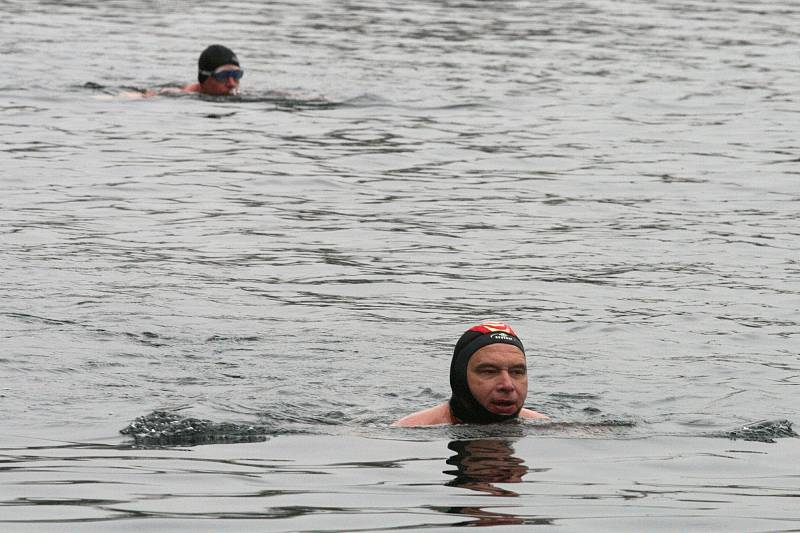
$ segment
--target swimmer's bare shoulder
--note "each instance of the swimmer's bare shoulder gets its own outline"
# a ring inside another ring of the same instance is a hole
[[[549,417],[541,413],[531,410],[532,409],[523,408],[520,412],[518,416],[521,418],[531,419],[535,419],[548,420]]]
[[[446,402],[434,407],[413,413],[402,418],[391,425],[394,427],[403,427],[426,426],[448,424],[452,424],[456,423],[451,411],[448,403]]]
[[[393,423],[391,427],[406,427],[427,426],[462,423],[454,417],[451,410],[448,401],[437,406],[408,415]],[[527,408],[523,408],[518,415],[521,418],[547,420],[547,416]]]

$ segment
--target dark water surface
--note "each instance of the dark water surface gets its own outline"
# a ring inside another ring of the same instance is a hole
[[[800,461],[797,441],[768,445],[697,438],[654,438],[639,440],[569,439],[491,439],[447,442],[382,440],[347,436],[280,437],[266,443],[200,446],[188,449],[132,450],[110,446],[48,447],[4,452],[22,454],[7,463],[0,495],[3,500],[3,530],[51,531],[58,527],[71,531],[348,531],[446,530],[463,526],[493,526],[524,531],[536,526],[563,531],[643,531],[712,530],[771,531],[795,529],[800,518],[797,508],[798,476],[785,468]]]
[[[125,529],[329,531],[447,528],[461,525],[558,526],[565,530],[722,529],[772,531],[800,528],[799,440],[788,437],[772,444],[706,438],[751,421],[785,419],[800,425],[800,6],[795,2],[330,2],[0,1],[0,45],[6,74],[0,82],[0,462],[0,530]],[[507,319],[526,342],[532,372],[528,405],[552,416],[553,425],[525,424],[493,435],[452,429],[392,430],[386,425],[405,413],[446,400],[449,351],[464,328],[483,319]],[[155,409],[266,428],[264,442],[156,449],[135,448],[118,430]],[[119,91],[191,82],[198,53],[213,41],[232,46],[246,71],[240,99],[196,97],[118,98]]]

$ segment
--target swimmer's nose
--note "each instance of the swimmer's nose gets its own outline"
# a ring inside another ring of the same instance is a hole
[[[507,371],[503,371],[500,375],[500,380],[497,386],[498,390],[505,391],[509,391],[514,390],[514,384],[509,373]]]

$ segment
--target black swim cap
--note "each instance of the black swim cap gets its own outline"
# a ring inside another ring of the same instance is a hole
[[[524,347],[514,331],[507,324],[499,322],[487,322],[472,327],[461,336],[455,346],[450,369],[450,382],[452,394],[449,404],[452,412],[461,422],[474,423],[490,423],[506,421],[518,417],[519,411],[510,415],[498,414],[490,412],[475,399],[469,388],[467,380],[467,371],[468,363],[473,354],[481,348],[490,344],[501,343],[513,345],[520,349],[524,355]]]
[[[203,74],[203,72],[212,72],[219,67],[228,64],[232,64],[240,66],[238,59],[234,52],[223,45],[215,44],[206,48],[201,54],[198,61],[198,80],[201,84],[208,78],[208,74]]]

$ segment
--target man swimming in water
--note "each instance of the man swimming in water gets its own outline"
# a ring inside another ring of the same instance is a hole
[[[519,418],[546,419],[545,415],[523,407],[527,394],[528,381],[526,360],[523,346],[517,335],[507,324],[499,322],[486,322],[468,329],[459,339],[455,346],[450,368],[450,382],[452,395],[449,401],[434,407],[411,414],[395,422],[393,426],[415,426],[474,423],[482,424],[502,422]]]
[[[233,51],[223,45],[215,44],[206,48],[201,54],[198,61],[198,82],[182,87],[182,92],[196,92],[214,96],[235,95],[239,94],[239,81],[243,75],[243,71],[240,67],[239,60]]]
[[[119,95],[126,98],[139,98],[156,96],[160,94],[171,94],[198,93],[213,96],[233,96],[239,94],[239,82],[244,72],[240,67],[239,60],[233,51],[223,45],[215,44],[207,47],[201,54],[198,60],[198,82],[189,84],[182,87],[167,87],[157,90],[149,89],[142,91],[124,91]]]

